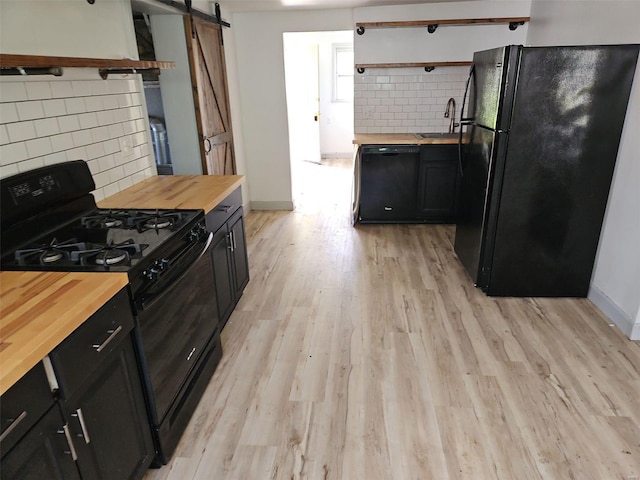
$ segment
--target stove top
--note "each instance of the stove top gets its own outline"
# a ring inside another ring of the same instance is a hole
[[[128,271],[143,259],[150,256],[177,232],[190,228],[191,224],[203,216],[200,210],[115,210],[95,209],[33,240],[25,242],[13,251],[4,254],[2,260],[2,269],[10,270]]]

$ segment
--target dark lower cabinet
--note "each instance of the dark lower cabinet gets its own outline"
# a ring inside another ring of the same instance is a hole
[[[362,223],[454,223],[456,218],[458,187],[459,183],[458,168],[458,144],[429,144],[425,145],[362,145],[360,152],[360,200],[357,220]]]
[[[122,290],[64,341],[50,354],[51,361],[60,384],[60,406],[75,444],[78,468],[83,480],[132,480],[142,478],[155,455],[131,334],[134,323],[128,296],[126,290]]]
[[[70,446],[70,433],[64,431],[67,426],[57,406],[53,406],[20,440],[10,451],[2,456],[1,463],[1,479],[9,480],[81,480]]]
[[[458,188],[459,188],[457,145],[425,145],[421,149],[418,184],[418,198],[417,217],[426,221],[437,223],[454,223],[456,217]]]
[[[2,421],[0,475],[1,480],[78,480],[137,480],[143,477],[155,455],[131,333],[134,323],[127,291],[123,289],[63,341],[44,361],[39,363],[2,396],[0,406]],[[46,372],[45,363],[52,366]]]
[[[7,480],[17,479],[22,480],[66,479],[76,480],[80,478],[75,460],[76,456],[72,448],[71,434],[52,393],[42,363],[38,363],[2,396],[0,403],[1,430],[0,439],[0,478]]]
[[[224,327],[242,294],[249,280],[248,260],[242,206],[235,211],[235,212],[214,235],[212,255],[220,321]]]
[[[206,215],[207,228],[214,233],[211,252],[213,264],[215,284],[221,328],[225,325],[239,300],[249,280],[249,271],[241,192],[238,187],[215,208]]]

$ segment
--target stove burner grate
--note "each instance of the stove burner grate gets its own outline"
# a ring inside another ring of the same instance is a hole
[[[70,239],[63,242],[58,242],[55,238],[48,244],[37,245],[31,248],[21,249],[15,251],[14,257],[17,264],[23,266],[35,265],[48,266],[70,261],[72,253],[86,249],[85,243],[79,242],[75,239]]]
[[[90,248],[86,250],[72,254],[72,260],[78,261],[80,265],[89,266],[96,265],[103,266],[106,271],[112,266],[118,266],[123,265],[130,266],[132,257],[139,257],[144,249],[149,245],[136,243],[131,239],[122,242],[114,244],[96,245],[89,244]]]

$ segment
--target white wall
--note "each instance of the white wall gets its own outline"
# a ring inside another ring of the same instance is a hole
[[[235,13],[230,20],[235,41],[238,78],[229,78],[230,83],[237,82],[238,89],[241,93],[239,114],[244,141],[244,151],[252,209],[293,209],[292,196],[284,66],[283,32],[351,30],[353,26],[352,10],[332,10],[295,12]]]
[[[102,80],[94,69],[65,69],[63,77],[37,76],[24,79],[17,77],[5,77],[0,80],[0,176],[5,177],[20,172],[63,161],[82,159],[88,162],[97,187],[94,193],[97,200],[115,193],[155,173],[142,82],[138,75],[110,75],[108,80]],[[51,1],[26,1],[2,0],[0,4],[0,47],[1,53],[106,58],[138,58],[129,0],[113,0],[90,5],[85,2],[67,0]]]
[[[640,230],[640,217],[638,210],[640,203],[640,94],[640,63],[637,68],[623,132],[611,191],[591,285],[589,298],[618,325],[621,330],[633,339],[640,339]],[[563,1],[533,0],[531,14],[532,20],[528,31],[527,44],[534,45],[608,44],[624,43],[640,43],[640,30],[637,23],[640,18],[640,1]]]

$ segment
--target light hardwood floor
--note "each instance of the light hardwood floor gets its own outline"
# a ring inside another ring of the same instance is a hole
[[[420,225],[350,226],[351,177],[347,162],[333,161],[323,166],[303,165],[309,182],[295,212],[252,212],[246,216],[251,280],[223,335],[224,356],[169,466],[150,471],[144,480],[298,480],[491,480],[640,480],[640,345],[625,338],[587,299],[527,299],[489,298],[473,287],[452,250],[454,226]]]

